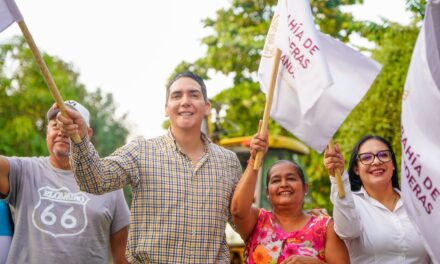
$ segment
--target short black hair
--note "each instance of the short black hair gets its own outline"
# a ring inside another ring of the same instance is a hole
[[[274,167],[279,164],[284,163],[292,164],[297,170],[298,173],[301,179],[303,186],[306,184],[305,180],[305,176],[303,171],[301,167],[294,161],[290,160],[278,160],[271,165],[267,172],[266,179],[266,187],[267,189],[269,185],[270,173],[273,167]]]
[[[392,186],[400,190],[398,179],[398,170],[397,163],[394,152],[391,145],[387,140],[382,137],[375,135],[366,135],[359,140],[355,146],[352,151],[350,160],[348,168],[349,179],[351,186],[351,191],[359,191],[363,185],[360,176],[355,173],[355,168],[357,165],[358,156],[360,147],[367,141],[371,139],[380,141],[385,144],[392,153],[392,161],[395,169],[394,169],[392,177]]]
[[[206,102],[208,101],[207,92],[206,86],[202,78],[198,75],[190,71],[187,70],[176,74],[171,80],[168,84],[166,88],[166,102],[168,102],[168,100],[170,93],[170,88],[172,84],[176,81],[181,78],[190,78],[197,82],[200,85],[204,100]]]

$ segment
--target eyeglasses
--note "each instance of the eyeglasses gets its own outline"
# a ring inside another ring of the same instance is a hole
[[[375,154],[371,153],[362,153],[358,154],[358,159],[361,163],[365,165],[369,165],[373,163],[375,158],[376,157],[377,157],[379,161],[384,162],[382,163],[389,162],[392,158],[393,152],[390,150],[382,150],[384,151],[380,151]]]

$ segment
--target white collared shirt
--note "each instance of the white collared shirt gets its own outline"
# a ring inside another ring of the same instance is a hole
[[[351,192],[350,185],[347,172],[343,174],[343,182],[346,195],[344,199],[339,198],[335,179],[331,176],[331,199],[334,205],[334,209],[333,214],[335,231],[346,243],[350,256],[351,263],[359,264],[372,263],[378,264],[395,263],[403,264],[414,263],[420,264],[430,263],[430,259],[415,225],[411,222],[403,205],[403,201],[399,199],[393,212],[392,212],[374,198],[370,197],[362,186],[361,191]],[[395,189],[399,194],[399,190]]]

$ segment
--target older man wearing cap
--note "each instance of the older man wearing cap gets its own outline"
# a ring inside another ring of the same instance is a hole
[[[14,235],[7,263],[108,263],[110,249],[115,263],[126,263],[124,255],[128,231],[129,217],[129,211],[121,190],[98,196],[81,192],[74,178],[69,161],[70,141],[68,137],[58,129],[55,117],[59,110],[53,107],[47,112],[48,122],[46,135],[49,157],[8,157],[0,156],[0,198],[5,198],[12,210],[15,226]],[[89,127],[89,112],[85,107],[74,101],[65,101],[65,105],[79,112]],[[89,138],[93,135],[92,128],[87,127],[87,134]]]

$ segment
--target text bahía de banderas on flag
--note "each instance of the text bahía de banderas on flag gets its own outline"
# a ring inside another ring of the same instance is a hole
[[[402,155],[401,174],[402,196],[407,211],[410,217],[417,226],[423,237],[425,245],[433,258],[434,263],[440,263],[440,230],[436,227],[440,227],[440,165],[439,161],[440,153],[440,1],[433,1],[427,4],[424,21],[415,46],[411,60],[403,93],[401,125],[402,139]]]
[[[1,32],[11,25],[14,22],[18,22],[23,20],[18,8],[15,3],[14,0],[0,0],[0,32]]]
[[[268,90],[274,54],[277,48],[282,51],[271,113],[271,117],[278,123],[305,143],[317,151],[322,152],[336,131],[351,111],[359,102],[368,90],[381,69],[381,65],[342,43],[318,31],[314,24],[309,2],[305,0],[279,0],[266,40],[259,67],[258,74],[261,88],[264,93]]]

